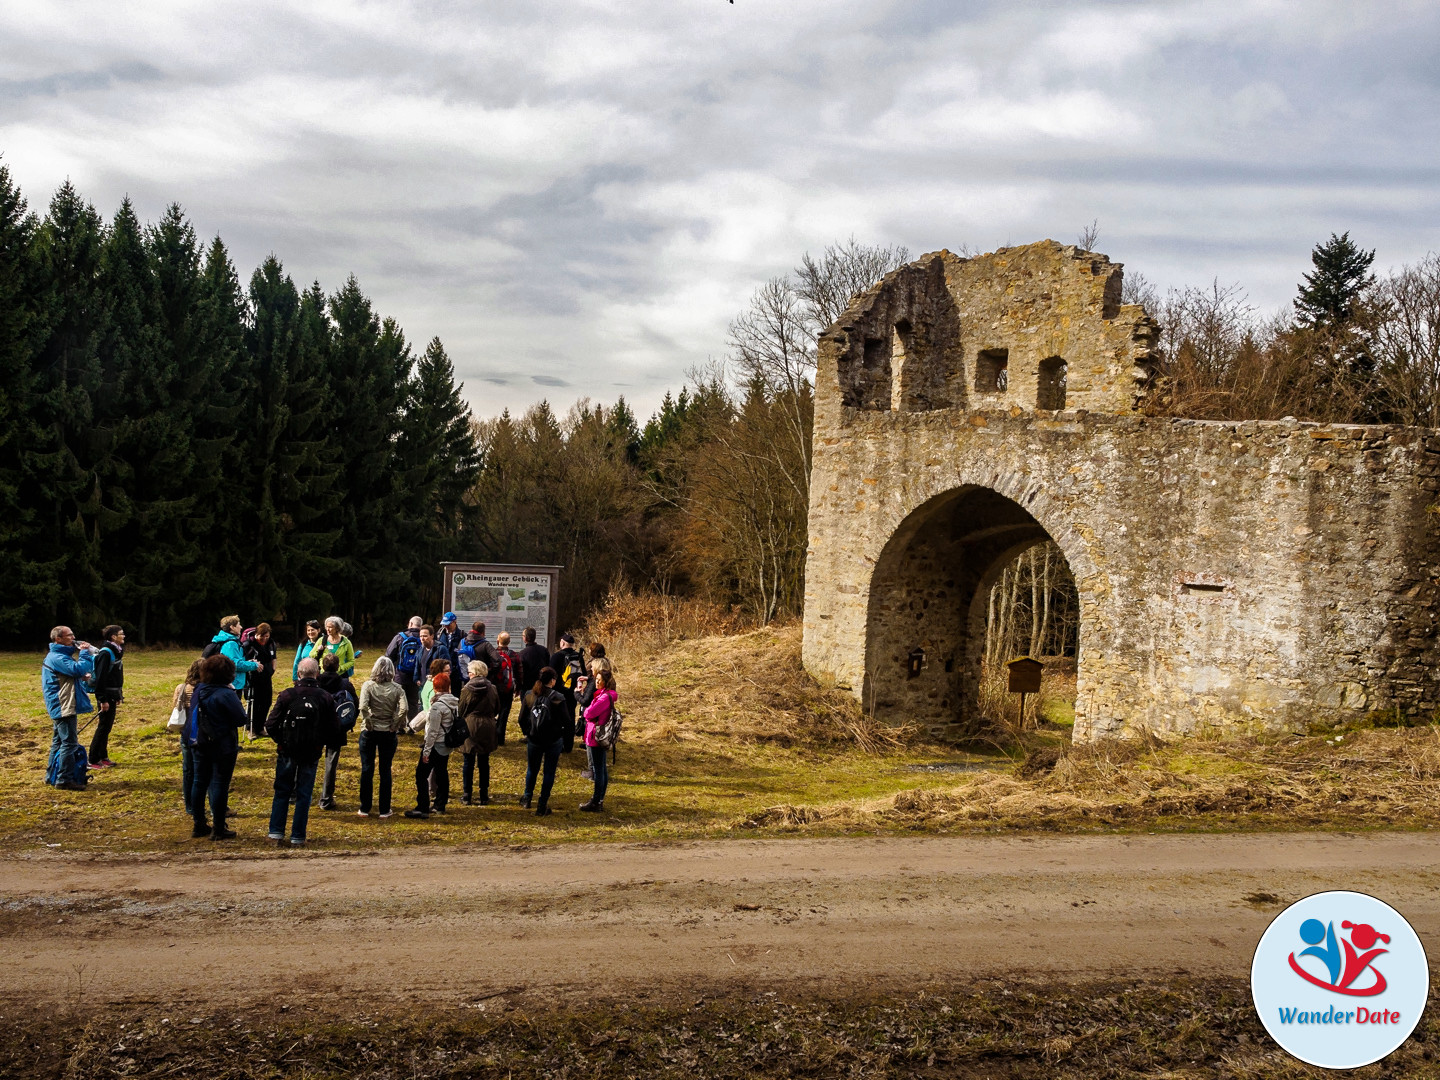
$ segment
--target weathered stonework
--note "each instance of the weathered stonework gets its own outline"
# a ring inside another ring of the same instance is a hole
[[[1440,704],[1440,649],[1435,632],[1440,525],[1427,511],[1440,491],[1440,432],[1429,429],[1280,422],[1203,422],[1140,416],[1136,403],[1154,367],[1155,328],[1137,306],[1119,304],[1121,267],[1096,254],[1046,242],[966,260],[943,250],[899,269],[859,298],[819,343],[804,636],[805,666],[846,686],[881,718],[920,721],[940,734],[974,718],[987,590],[1013,556],[1048,537],[1061,546],[1077,582],[1081,603],[1076,739],[1091,739],[1141,729],[1172,733],[1254,719],[1273,726],[1341,720],[1375,709],[1429,716]],[[918,676],[911,677],[907,657],[917,648],[925,653]]]

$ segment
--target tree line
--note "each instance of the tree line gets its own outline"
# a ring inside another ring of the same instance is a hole
[[[66,183],[39,218],[0,165],[0,552],[0,636],[27,640],[61,620],[87,626],[119,621],[143,640],[191,640],[208,633],[221,609],[285,627],[333,610],[354,623],[363,637],[382,635],[416,609],[440,610],[438,562],[451,560],[561,564],[561,621],[572,624],[607,596],[638,590],[703,597],[762,623],[801,612],[807,531],[816,339],[858,293],[910,258],[905,248],[837,243],[760,287],[730,325],[725,358],[698,371],[642,425],[623,398],[610,405],[582,399],[561,414],[544,401],[519,414],[473,420],[439,339],[416,351],[394,320],[380,317],[353,278],[333,293],[296,285],[272,255],[243,284],[219,237],[203,246],[178,206],[147,227],[126,201],[108,223]],[[1139,275],[1128,276],[1125,299],[1142,303],[1162,325],[1162,372],[1144,403],[1150,413],[1218,419],[1308,419],[1440,424],[1440,259],[1434,256],[1380,278],[1347,233],[1317,246],[1292,312],[1262,319],[1235,286],[1158,292]],[[1041,575],[1027,562],[1006,579],[1034,602],[998,601],[994,617],[1040,648],[1073,651],[1073,586],[1061,561],[1045,556]]]
[[[172,205],[157,223],[143,225],[127,199],[107,222],[68,182],[55,193],[43,217],[32,213],[6,167],[0,166],[0,553],[0,635],[29,642],[58,622],[84,627],[121,622],[141,641],[196,639],[211,632],[219,615],[236,611],[285,626],[337,610],[363,629],[409,614],[417,587],[438,577],[437,563],[467,526],[467,496],[480,465],[470,414],[439,339],[416,351],[394,320],[380,317],[353,277],[329,295],[317,283],[301,289],[272,255],[244,283],[219,237],[203,245],[180,208]]]

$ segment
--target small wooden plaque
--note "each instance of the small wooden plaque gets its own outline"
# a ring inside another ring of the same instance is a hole
[[[1041,678],[1044,666],[1041,662],[1028,657],[1021,657],[1008,662],[1007,666],[1008,676],[1008,690],[1012,693],[1039,693],[1041,685]]]

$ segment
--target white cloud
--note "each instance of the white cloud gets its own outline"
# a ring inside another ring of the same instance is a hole
[[[726,325],[758,283],[795,265],[802,252],[841,239],[983,249],[1050,236],[1065,241],[1099,217],[1102,247],[1162,284],[1241,280],[1261,305],[1286,303],[1316,241],[1346,228],[1390,265],[1440,247],[1440,104],[1432,60],[1440,14],[1428,3],[1265,0],[957,5],[940,0],[757,3],[753,0],[538,0],[532,3],[259,2],[248,4],[35,3],[0,11],[0,151],[37,209],[67,176],[108,215],[127,192],[150,218],[179,200],[203,235],[222,234],[244,273],[273,250],[298,279],[336,287],[353,271],[382,311],[397,317],[417,344],[441,335],[479,409],[522,408],[537,396],[629,397],[644,412],[691,367],[723,352]]]

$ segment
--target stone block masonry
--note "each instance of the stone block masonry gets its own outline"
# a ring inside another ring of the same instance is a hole
[[[1440,649],[1436,633],[1440,522],[1430,510],[1440,491],[1440,433],[1429,429],[1280,422],[1206,422],[1139,415],[1139,398],[1157,371],[1156,329],[1138,307],[1118,304],[1121,268],[1099,255],[1047,242],[966,260],[942,251],[903,267],[861,296],[820,341],[804,634],[805,666],[847,688],[884,720],[922,722],[939,735],[966,732],[975,725],[987,595],[1004,565],[1031,545],[1053,538],[1077,581],[1081,607],[1075,737],[1081,741],[1148,730],[1181,733],[1239,722],[1295,727],[1387,710],[1428,718],[1440,705]]]

